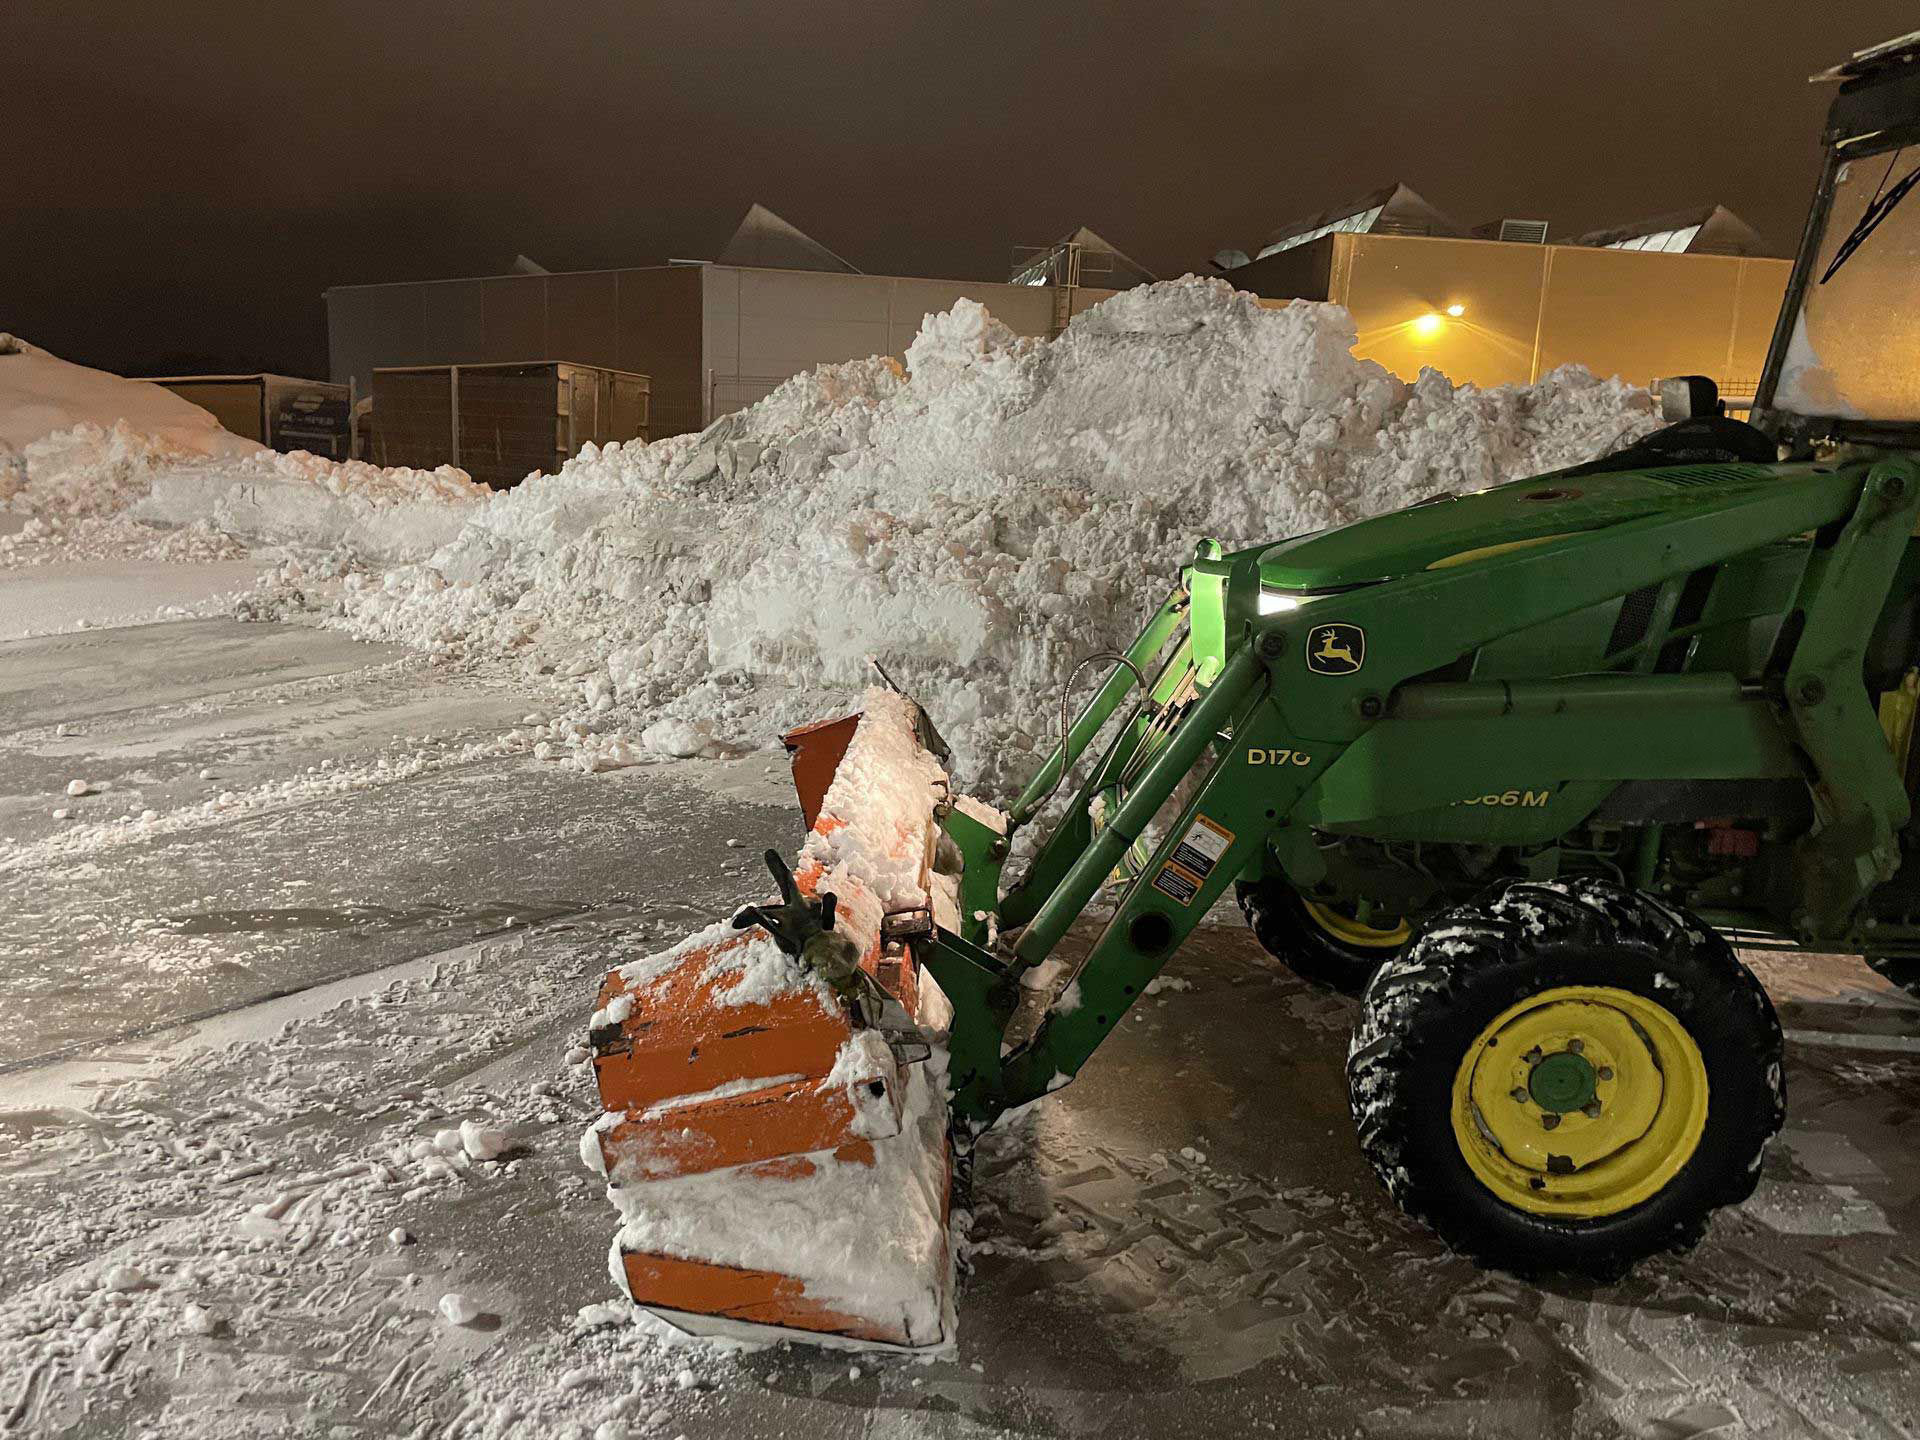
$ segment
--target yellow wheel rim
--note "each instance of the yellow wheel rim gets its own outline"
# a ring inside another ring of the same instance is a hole
[[[1503,1202],[1530,1213],[1576,1219],[1600,1218],[1624,1212],[1660,1193],[1692,1158],[1706,1125],[1709,1083],[1701,1051],[1680,1021],[1659,1003],[1621,988],[1574,986],[1548,989],[1507,1009],[1484,1028],[1457,1066],[1450,1114],[1456,1142],[1476,1177]]]
[[[1323,904],[1308,900],[1302,900],[1308,915],[1326,933],[1345,944],[1365,948],[1389,949],[1404,945],[1411,935],[1411,928],[1404,919],[1391,928],[1376,928]]]

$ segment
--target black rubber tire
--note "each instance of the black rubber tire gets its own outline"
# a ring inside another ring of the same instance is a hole
[[[1382,962],[1400,953],[1397,949],[1346,945],[1313,921],[1299,893],[1283,879],[1273,878],[1255,884],[1236,882],[1236,899],[1261,946],[1299,976],[1313,984],[1347,994],[1359,994]]]
[[[1864,957],[1869,968],[1916,999],[1920,999],[1920,960],[1913,957],[1869,956]]]
[[[1765,991],[1717,932],[1648,896],[1599,881],[1569,882],[1508,882],[1477,901],[1434,917],[1399,958],[1379,968],[1366,992],[1347,1062],[1350,1099],[1362,1151],[1401,1210],[1433,1227],[1451,1247],[1487,1265],[1528,1274],[1564,1272],[1613,1281],[1648,1254],[1689,1248],[1701,1238],[1715,1209],[1745,1200],[1757,1183],[1765,1146],[1784,1121],[1782,1030]],[[1460,1059],[1495,1016],[1532,994],[1565,985],[1603,985],[1628,990],[1661,1004],[1685,1027],[1704,1059],[1709,1087],[1706,1125],[1692,1158],[1658,1194],[1619,1215],[1580,1220],[1537,1215],[1504,1203],[1472,1173],[1451,1130],[1452,1087]]]

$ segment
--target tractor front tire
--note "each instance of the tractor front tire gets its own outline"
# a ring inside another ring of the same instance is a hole
[[[1236,897],[1260,945],[1302,978],[1314,984],[1348,994],[1359,994],[1381,963],[1399,953],[1410,938],[1411,931],[1403,922],[1390,929],[1379,929],[1305,897],[1283,878],[1273,877],[1256,883],[1236,882]]]
[[[1350,1097],[1362,1151],[1400,1208],[1435,1229],[1450,1246],[1484,1264],[1525,1274],[1568,1273],[1614,1281],[1646,1255],[1694,1246],[1717,1208],[1745,1200],[1757,1183],[1765,1147],[1784,1119],[1781,1029],[1766,993],[1720,935],[1647,895],[1603,882],[1513,882],[1431,920],[1404,954],[1380,967],[1367,989],[1347,1062]]]

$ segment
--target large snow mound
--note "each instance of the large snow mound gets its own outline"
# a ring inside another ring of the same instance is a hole
[[[204,455],[240,455],[260,448],[254,443],[224,430],[210,413],[153,383],[125,378],[69,362],[13,336],[0,333],[0,442],[17,452],[51,434],[88,424],[110,431],[122,422],[132,431],[184,453]]]
[[[18,517],[12,526],[0,524],[0,562],[114,556],[180,560],[213,559],[245,553],[240,541],[346,551],[380,564],[426,557],[453,537],[463,523],[460,508],[489,493],[452,466],[429,472],[331,461],[302,452],[282,455],[222,429],[212,415],[160,386],[74,365],[13,337],[0,335],[0,519]]]
[[[1410,385],[1351,353],[1356,331],[1341,307],[1303,302],[1272,309],[1221,281],[1189,278],[1127,291],[1083,313],[1054,341],[1019,338],[970,300],[926,319],[902,366],[881,357],[810,371],[698,436],[598,448],[467,511],[460,532],[429,561],[349,584],[343,622],[359,633],[465,658],[506,657],[529,672],[571,677],[587,707],[683,720],[749,745],[848,698],[870,678],[869,654],[928,706],[955,747],[956,769],[970,785],[1000,786],[1026,768],[1048,730],[1058,688],[1079,656],[1128,642],[1202,535],[1240,546],[1350,521],[1446,490],[1468,490],[1594,457],[1654,427],[1647,392],[1566,368],[1529,387],[1457,388],[1432,370]]]

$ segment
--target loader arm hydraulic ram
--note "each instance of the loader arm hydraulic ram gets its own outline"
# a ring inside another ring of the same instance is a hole
[[[1898,866],[1897,837],[1909,802],[1861,679],[1862,624],[1886,595],[1920,507],[1920,469],[1909,456],[1842,464],[1754,467],[1750,480],[1681,491],[1641,516],[1621,516],[1329,594],[1275,595],[1270,578],[1287,545],[1225,555],[1206,545],[1186,574],[1189,628],[1145,702],[1102,754],[1025,876],[999,903],[997,922],[1018,938],[990,950],[978,918],[961,935],[941,930],[923,940],[924,963],[953,1004],[950,1079],[955,1130],[984,1130],[1002,1113],[1068,1083],[1231,882],[1275,866],[1303,891],[1322,878],[1316,829],[1364,826],[1506,793],[1542,811],[1543,839],[1576,823],[1615,785],[1635,780],[1804,779],[1814,787],[1818,843],[1802,843],[1809,903],[1795,919],[1804,940],[1842,936],[1866,894]],[[1656,593],[1654,636],[1668,642],[1675,598],[1688,577],[1759,549],[1813,536],[1782,640],[1781,668],[1764,686],[1712,671],[1656,673],[1626,653],[1624,671],[1533,680],[1428,679],[1486,644],[1639,590]],[[1182,784],[1197,775],[1198,785],[1126,886],[1087,958],[1026,1040],[1005,1045],[1023,975],[1043,964]],[[1119,666],[1072,727],[1079,746],[1089,743],[1135,683]],[[1173,600],[1145,628],[1128,657],[1149,664],[1180,618]],[[977,855],[997,878],[1006,846],[982,836],[956,836],[971,867]],[[1117,808],[1096,828],[1085,812],[1121,773],[1132,777]],[[1013,813],[1027,819],[1055,781],[1057,749]]]

